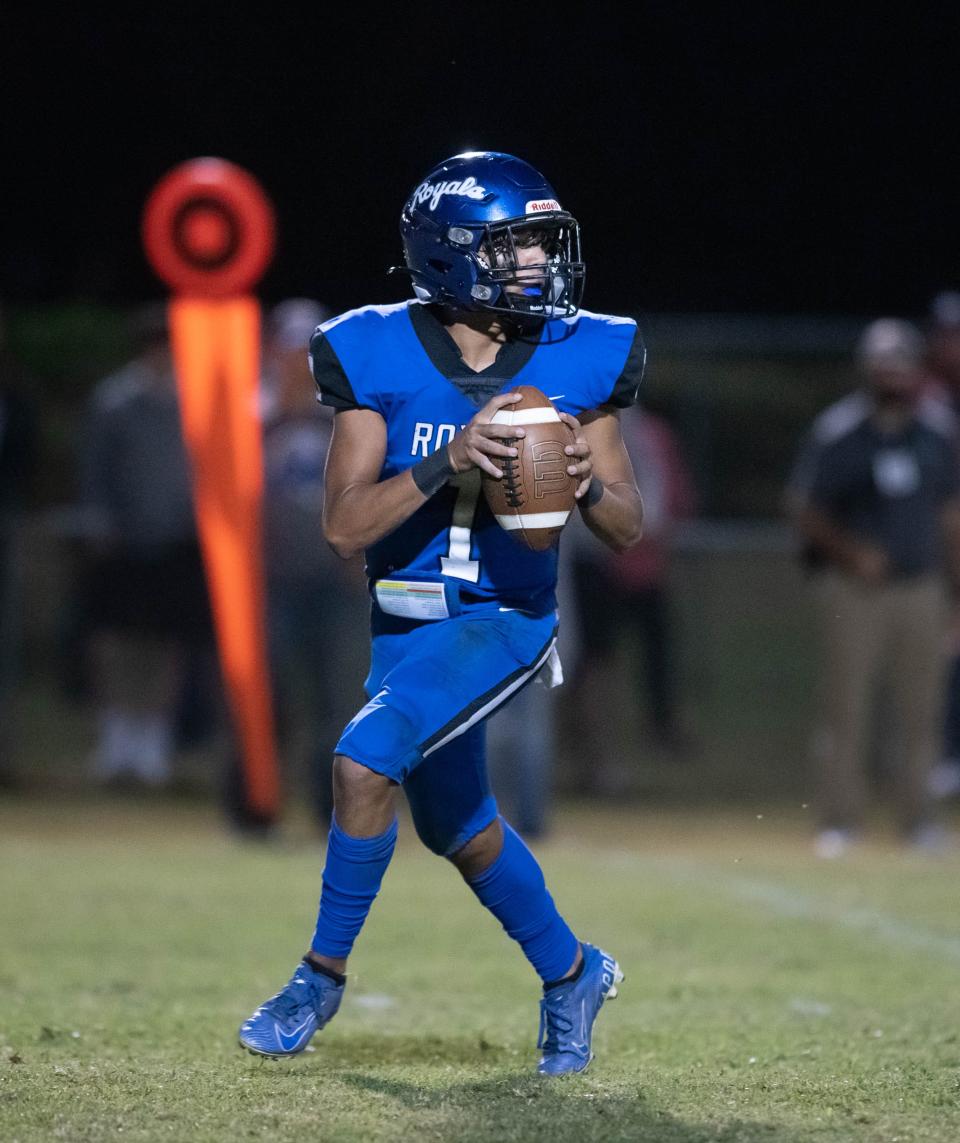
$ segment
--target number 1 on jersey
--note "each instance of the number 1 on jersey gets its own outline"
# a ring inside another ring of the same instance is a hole
[[[481,489],[480,472],[475,470],[451,480],[458,490],[453,509],[448,554],[441,557],[441,568],[444,575],[477,583],[479,578],[479,561],[471,559],[472,532]]]

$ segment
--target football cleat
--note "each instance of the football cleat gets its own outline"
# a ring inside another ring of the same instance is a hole
[[[240,1026],[239,1045],[254,1054],[274,1059],[296,1055],[304,1050],[315,1032],[323,1028],[338,1011],[346,987],[303,960],[285,987],[262,1005]]]
[[[560,983],[547,990],[541,1002],[541,1018],[538,1046],[543,1053],[538,1065],[538,1072],[543,1075],[559,1075],[583,1072],[593,1058],[591,1043],[593,1024],[605,1000],[615,998],[618,993],[617,986],[625,977],[615,959],[606,952],[587,943],[582,943],[583,970],[577,979]]]

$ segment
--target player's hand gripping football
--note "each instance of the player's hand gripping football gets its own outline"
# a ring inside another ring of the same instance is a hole
[[[567,445],[564,450],[570,460],[566,471],[579,479],[575,495],[578,502],[588,493],[593,477],[592,450],[584,436],[582,426],[576,418],[566,412],[559,412],[560,419],[573,431],[575,439],[573,445]]]
[[[498,480],[503,476],[502,470],[496,466],[491,458],[500,457],[517,457],[518,449],[505,445],[504,441],[526,436],[524,428],[501,424],[490,424],[491,420],[498,411],[521,400],[523,395],[517,392],[496,395],[482,408],[452,440],[448,446],[448,459],[455,473],[460,473],[476,467]]]

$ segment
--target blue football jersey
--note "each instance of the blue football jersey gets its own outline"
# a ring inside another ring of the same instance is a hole
[[[506,342],[491,367],[477,374],[465,366],[453,341],[430,306],[413,301],[390,305],[374,305],[351,311],[322,324],[311,339],[310,358],[321,401],[337,409],[366,408],[381,414],[387,427],[387,445],[381,480],[394,476],[446,445],[493,395],[526,383],[542,390],[560,410],[576,416],[604,404],[625,407],[634,402],[644,369],[645,351],[634,320],[580,311],[575,317],[545,322],[536,334]],[[498,525],[482,496],[479,469],[456,476],[401,525],[365,552],[368,577],[455,579],[466,600],[493,600],[540,614],[556,607],[557,551],[531,552]]]

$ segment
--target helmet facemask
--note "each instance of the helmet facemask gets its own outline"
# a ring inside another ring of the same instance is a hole
[[[478,269],[477,280],[470,292],[479,309],[530,317],[552,318],[572,316],[580,309],[586,270],[581,258],[579,228],[575,220],[565,213],[552,213],[541,217],[512,219],[486,225],[480,233],[462,228],[450,228],[460,233],[447,235],[452,244],[460,245],[468,235],[472,238],[473,259]],[[542,260],[530,261],[522,252],[539,246],[545,255]]]

